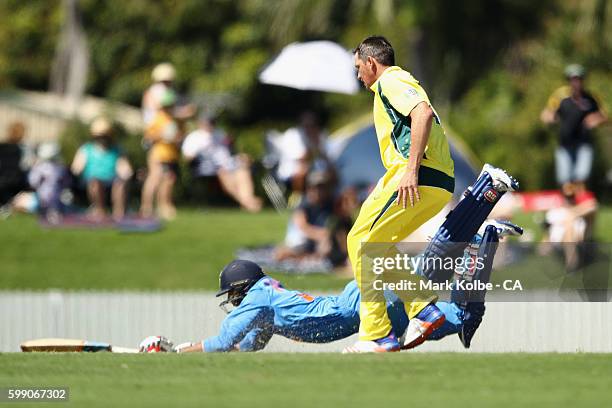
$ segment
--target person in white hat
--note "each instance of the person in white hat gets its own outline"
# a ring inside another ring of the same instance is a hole
[[[146,127],[152,122],[156,114],[162,107],[161,103],[164,95],[168,90],[174,90],[174,83],[176,76],[176,72],[174,67],[171,63],[166,62],[158,64],[153,70],[151,76],[152,78],[153,84],[144,92],[142,100],[142,109],[143,121]]]

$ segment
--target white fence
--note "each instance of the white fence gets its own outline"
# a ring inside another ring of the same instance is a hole
[[[6,127],[15,121],[22,122],[26,127],[26,143],[34,145],[44,141],[56,141],[70,119],[78,119],[84,123],[89,123],[97,116],[104,114],[108,115],[132,132],[139,132],[143,127],[140,110],[135,107],[90,96],[85,96],[77,102],[72,102],[59,95],[51,93],[18,90],[20,91],[0,91],[0,141],[4,140]]]
[[[141,339],[149,335],[162,334],[177,342],[198,340],[215,334],[225,314],[217,307],[218,301],[211,293],[191,292],[168,293],[116,292],[20,292],[0,291],[0,352],[18,351],[20,342],[30,339],[45,337],[77,338],[109,342],[115,345],[135,347]],[[507,303],[489,302],[483,324],[475,337],[470,352],[516,352],[520,351],[539,352],[612,352],[612,303],[560,302],[536,303]],[[304,352],[340,351],[344,346],[354,341],[355,337],[324,345],[311,345],[289,341],[275,336],[267,351]],[[422,351],[464,351],[456,335],[437,342],[428,342],[417,350]]]

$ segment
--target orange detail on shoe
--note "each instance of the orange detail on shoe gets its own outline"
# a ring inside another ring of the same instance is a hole
[[[389,349],[384,347],[376,347],[378,348],[374,349],[374,352],[378,353],[393,352],[399,352],[400,350],[400,348],[398,347]]]
[[[432,333],[444,323],[446,319],[444,315],[443,315],[433,323],[426,322],[423,326],[425,329],[424,333],[416,339],[407,345],[401,347],[402,350],[411,349],[416,347],[423,343]]]

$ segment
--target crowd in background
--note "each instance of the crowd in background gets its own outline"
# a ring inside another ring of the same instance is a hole
[[[180,161],[185,162],[193,180],[215,178],[224,192],[246,211],[259,212],[264,202],[257,195],[252,173],[253,160],[246,155],[234,153],[229,136],[218,126],[212,113],[181,98],[175,87],[176,71],[170,63],[161,63],[152,71],[152,84],[144,91],[142,101],[142,119],[143,123],[142,154],[146,156],[146,169],[141,190],[138,214],[142,218],[159,217],[166,220],[174,219],[177,211],[173,199],[175,186],[180,174]],[[93,222],[107,219],[120,220],[126,216],[129,185],[136,172],[116,139],[112,121],[105,117],[98,117],[89,126],[89,140],[79,147],[69,166],[62,164],[58,142],[41,143],[35,151],[22,142],[27,131],[20,121],[9,125],[6,143],[2,144],[3,166],[1,200],[11,209],[39,213],[47,223],[59,223],[69,210],[74,191],[84,191],[89,207],[86,216]],[[338,178],[334,164],[327,154],[328,135],[316,114],[304,111],[298,119],[297,125],[268,140],[270,154],[276,158],[268,170],[288,201],[291,214],[284,242],[275,249],[277,260],[298,259],[311,256],[328,258],[334,265],[344,263],[346,256],[346,237],[359,204],[356,190],[352,188],[337,191]],[[591,131],[607,120],[605,110],[584,85],[585,69],[573,63],[567,67],[565,73],[568,83],[553,93],[541,115],[541,120],[548,125],[558,124],[558,146],[555,153],[557,181],[564,199],[563,204],[547,213],[545,217],[546,231],[544,241],[549,243],[582,242],[591,240],[598,200],[586,187],[591,173],[594,152]],[[577,265],[577,248],[565,248],[564,253],[569,268]]]
[[[87,199],[88,210],[86,216],[93,222],[106,220],[109,216],[116,221],[125,218],[129,183],[137,170],[144,174],[138,216],[145,218],[155,217],[170,220],[176,216],[176,208],[173,201],[174,187],[179,176],[179,161],[184,160],[188,163],[194,177],[217,177],[223,190],[247,211],[256,212],[262,208],[262,200],[256,196],[251,171],[251,161],[246,155],[233,155],[227,134],[215,126],[215,119],[188,103],[179,103],[178,95],[173,85],[175,74],[173,65],[165,63],[157,66],[152,73],[152,84],[143,94],[142,110],[143,122],[142,154],[146,157],[146,169],[134,169],[118,140],[114,124],[110,118],[101,116],[92,121],[89,127],[88,141],[81,145],[67,167],[62,164],[60,142],[46,142],[33,149],[23,142],[27,130],[21,121],[10,124],[7,142],[2,145],[2,169],[1,204],[6,204],[4,210],[38,211],[46,221],[59,222],[64,214],[68,213],[70,197],[61,193],[70,190],[82,191]]]
[[[2,210],[5,215],[13,211],[38,213],[46,224],[61,224],[67,215],[77,212],[92,224],[122,220],[127,214],[130,182],[137,173],[143,175],[137,216],[144,218],[157,217],[167,220],[175,219],[174,189],[182,168],[188,168],[192,180],[215,178],[224,192],[246,211],[259,212],[264,202],[257,195],[252,173],[253,160],[245,154],[234,154],[230,137],[218,126],[212,113],[181,98],[174,85],[176,75],[175,68],[170,63],[161,63],[152,71],[152,84],[143,92],[142,105],[143,136],[141,153],[146,156],[146,169],[135,169],[121,146],[110,118],[101,116],[92,121],[88,128],[88,140],[79,147],[68,165],[63,162],[59,142],[44,142],[33,150],[23,143],[27,130],[21,122],[15,122],[10,127],[4,155],[15,158],[13,180],[2,183]],[[358,207],[355,193],[350,189],[340,194],[336,193],[337,176],[332,162],[326,155],[327,134],[315,113],[305,112],[299,116],[297,125],[283,132],[276,145],[276,161],[269,171],[288,199],[291,212],[286,238],[274,255],[280,260],[313,256],[327,257],[336,264],[344,261],[346,235],[351,226],[353,213]],[[80,194],[86,198],[87,209],[84,213],[74,206],[74,196]],[[12,165],[4,161],[3,169]]]
[[[174,186],[179,175],[179,161],[182,156],[188,163],[194,177],[217,177],[222,189],[246,210],[252,212],[258,212],[262,207],[262,200],[255,195],[255,190],[250,169],[251,163],[247,156],[232,154],[227,135],[216,127],[215,118],[206,112],[199,112],[195,106],[189,103],[180,103],[174,84],[176,74],[173,66],[168,63],[162,63],[155,67],[152,74],[153,83],[144,93],[142,101],[143,122],[145,127],[143,145],[147,155],[147,174],[142,191],[140,212],[143,217],[153,216],[156,203],[158,213],[162,218],[171,219],[176,216],[176,209],[172,199]],[[189,133],[189,124],[197,115],[197,126]]]

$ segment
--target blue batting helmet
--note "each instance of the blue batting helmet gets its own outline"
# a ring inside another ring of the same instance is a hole
[[[245,260],[234,260],[224,267],[219,276],[220,289],[216,295],[218,297],[228,293],[228,299],[221,304],[231,303],[235,306],[238,306],[246,295],[249,289],[258,281],[266,275],[260,266],[253,262]]]

